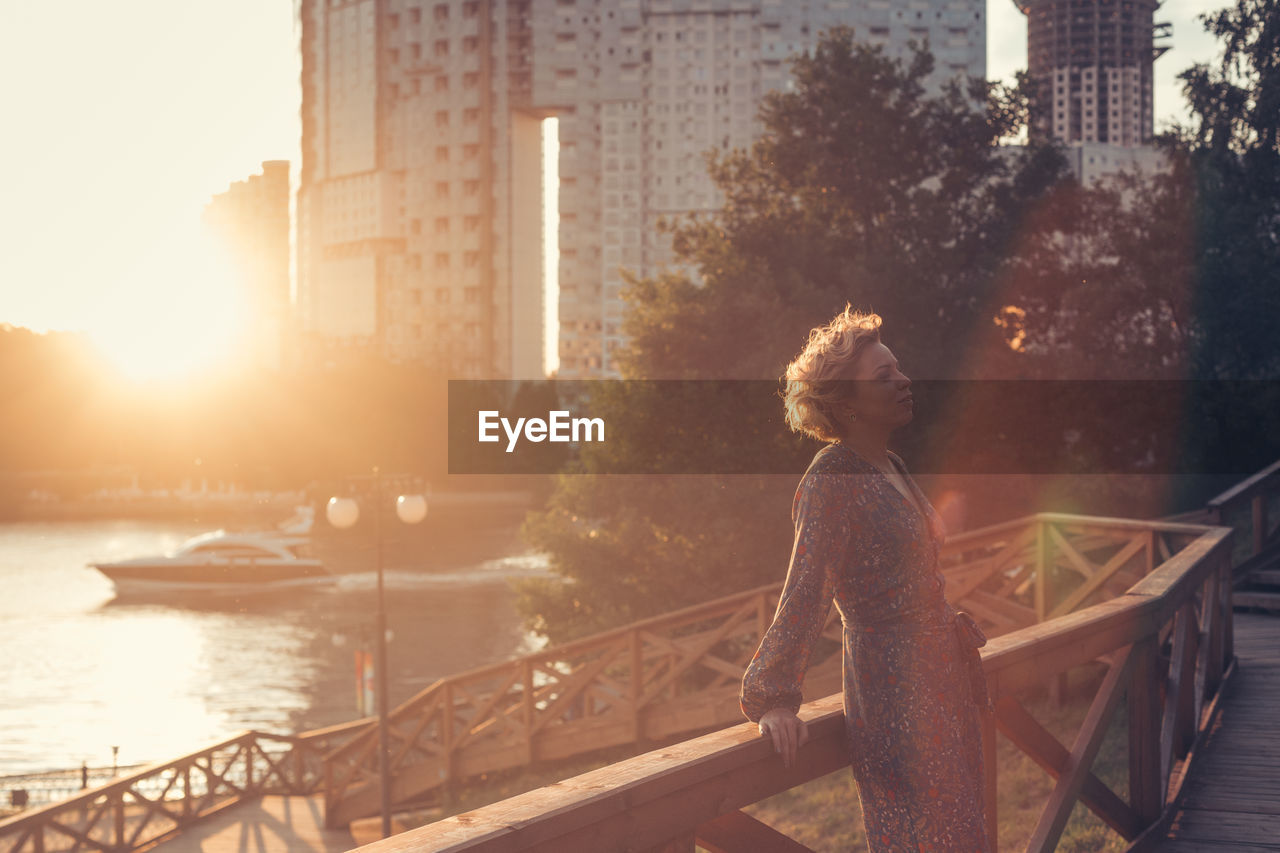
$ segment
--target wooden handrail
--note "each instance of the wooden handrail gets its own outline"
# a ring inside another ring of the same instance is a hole
[[[1171,774],[1212,720],[1224,680],[1232,670],[1222,637],[1230,628],[1230,528],[1200,527],[1196,539],[1121,595],[1047,622],[1018,629],[990,641],[981,656],[996,705],[995,727],[1052,772],[1058,783],[1045,805],[1028,849],[1052,851],[1074,803],[1083,802],[1130,841],[1151,833],[1170,817],[1166,790],[1176,795],[1185,771],[1171,787]],[[583,851],[692,851],[701,829],[742,807],[842,767],[845,748],[840,694],[805,704],[801,712],[813,736],[789,771],[781,769],[776,755],[751,724],[742,724],[631,759],[361,848],[364,853],[425,853],[429,851],[484,851],[490,853],[530,850]],[[1113,660],[1074,745],[1062,745],[1020,705],[1017,692],[1106,654]],[[1089,769],[1124,691],[1130,693],[1130,795],[1127,801],[1112,793]],[[1155,654],[1166,640],[1173,649],[1167,670],[1153,665]],[[988,822],[995,826],[995,802],[988,797]],[[995,767],[989,767],[989,791],[994,790]]]
[[[413,799],[469,776],[517,767],[541,759],[559,759],[612,746],[654,740],[736,723],[741,719],[737,696],[742,673],[771,619],[782,584],[775,583],[440,680],[392,712],[390,730],[393,801]],[[946,542],[941,556],[948,600],[975,615],[992,637],[1020,629],[1118,595],[1205,532],[1205,526],[1164,521],[1105,518],[1059,513],[1042,513],[956,536]],[[371,726],[326,757],[326,821],[333,827],[377,812],[376,730]],[[810,695],[838,689],[840,626],[833,609],[823,633],[832,641],[814,657],[806,687]]]
[[[1273,489],[1276,484],[1273,480],[1280,479],[1280,460],[1277,461],[1224,491],[1209,500],[1206,505],[1212,509],[1219,509],[1230,504],[1237,503],[1252,497],[1257,491]]]
[[[270,793],[308,794],[322,788],[323,752],[330,745],[316,733],[300,737],[246,731],[170,761],[155,763],[53,804],[21,813],[0,822],[0,851],[7,853],[47,853],[64,848],[123,853],[152,845],[174,835],[187,825],[247,799]]]

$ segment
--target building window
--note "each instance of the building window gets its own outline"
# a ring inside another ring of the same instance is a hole
[[[434,80],[434,88],[436,92],[442,92],[447,91],[449,86],[448,81],[448,75],[437,75]]]
[[[421,234],[421,227],[422,223],[420,219],[410,219],[410,231],[412,235],[417,235]]]
[[[480,181],[476,180],[469,180],[464,182],[464,194],[467,196],[474,196],[478,194]]]
[[[472,160],[477,158],[479,150],[479,146],[475,144],[469,144],[464,146],[464,159],[468,160]]]
[[[463,41],[464,53],[475,53],[478,48],[478,38],[474,36],[467,36]]]
[[[446,110],[440,110],[435,113],[435,123],[437,128],[441,129],[449,127],[449,112]]]
[[[447,234],[449,230],[449,221],[448,217],[436,217],[434,224],[434,229],[436,234]]]
[[[389,51],[390,63],[394,65],[399,63],[399,50],[394,48]]]
[[[464,110],[464,123],[476,123],[479,119],[479,108],[468,108]]]
[[[450,300],[450,292],[448,287],[438,287],[435,291],[435,300],[437,304],[447,304]]]
[[[409,19],[410,23],[416,25],[421,23],[421,9],[417,7],[414,7],[409,10]]]
[[[449,43],[447,39],[442,39],[434,41],[434,53],[435,57],[440,58],[448,57],[449,53]]]
[[[463,4],[463,16],[466,18],[473,18],[477,16],[478,12],[478,4],[477,0],[469,0]]]
[[[480,221],[480,216],[470,215],[464,218],[464,230],[468,232],[474,232],[479,229]]]
[[[450,255],[446,252],[436,252],[434,259],[434,264],[436,269],[448,269],[450,264]]]
[[[433,11],[435,21],[439,23],[447,21],[449,17],[449,8],[448,4],[436,4]]]
[[[480,257],[479,252],[472,251],[464,252],[464,266],[469,269],[478,267]]]
[[[478,303],[480,300],[480,288],[475,286],[470,286],[465,288],[464,295],[465,302],[472,304]]]
[[[435,192],[438,199],[449,198],[449,183],[446,181],[438,181],[435,185]]]
[[[463,82],[464,88],[475,88],[479,81],[479,72],[465,72]]]
[[[420,60],[422,56],[421,44],[416,42],[410,44],[411,59],[415,61]]]
[[[435,156],[436,162],[448,162],[449,158],[449,151],[448,146],[437,146],[435,150]]]
[[[399,14],[393,13],[388,16],[390,29],[394,30],[399,28],[400,22],[400,18]]]

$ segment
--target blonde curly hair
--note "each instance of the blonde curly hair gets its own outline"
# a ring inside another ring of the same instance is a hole
[[[811,330],[805,348],[787,367],[784,374],[786,389],[783,395],[787,424],[792,430],[826,442],[836,441],[842,435],[836,426],[835,408],[849,400],[852,392],[851,369],[859,355],[867,346],[880,340],[881,317],[877,314],[853,311],[847,302],[845,309],[827,324]]]

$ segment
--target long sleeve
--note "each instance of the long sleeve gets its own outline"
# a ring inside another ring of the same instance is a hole
[[[812,652],[832,603],[835,569],[843,560],[851,538],[850,492],[853,477],[838,473],[811,470],[802,479],[795,496],[792,515],[796,533],[787,576],[774,618],[744,675],[740,698],[741,709],[753,723],[770,709],[782,707],[797,711],[802,703],[801,687]]]

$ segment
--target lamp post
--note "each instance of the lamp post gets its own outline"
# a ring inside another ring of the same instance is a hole
[[[382,834],[384,838],[391,836],[391,800],[388,737],[388,681],[386,619],[384,587],[381,514],[382,500],[382,480],[379,469],[375,466],[373,488],[377,590],[375,662],[376,672],[376,694],[378,725],[378,757]],[[331,525],[339,529],[351,528],[359,518],[359,505],[351,497],[331,497],[326,507],[326,516]],[[399,495],[396,500],[396,512],[401,521],[407,524],[415,524],[422,521],[427,513],[427,502],[421,494]]]

